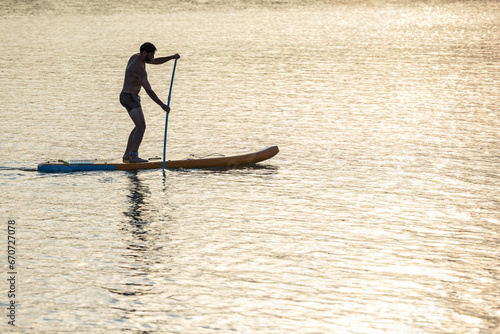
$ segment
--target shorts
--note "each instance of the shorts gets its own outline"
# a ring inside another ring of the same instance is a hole
[[[139,95],[130,93],[123,93],[123,91],[120,95],[120,103],[125,107],[128,112],[136,108],[140,108],[141,106],[141,99]]]

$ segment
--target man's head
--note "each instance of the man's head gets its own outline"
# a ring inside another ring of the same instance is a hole
[[[145,52],[147,53],[144,56],[145,61],[148,62],[152,59],[154,58],[154,54],[156,50],[156,47],[151,43],[147,42],[140,46],[140,53],[142,57],[144,51]]]

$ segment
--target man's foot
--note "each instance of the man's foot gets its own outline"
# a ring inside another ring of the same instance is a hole
[[[129,162],[130,156],[126,154],[124,154],[122,158],[123,162]]]
[[[136,163],[147,162],[149,161],[138,157],[138,152],[130,152],[130,155],[128,157],[128,162],[131,163]]]
[[[139,156],[130,156],[129,160],[127,161],[130,163],[138,163],[147,162],[149,161],[144,159],[137,157]]]

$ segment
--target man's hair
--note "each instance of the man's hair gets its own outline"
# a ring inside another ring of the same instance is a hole
[[[147,42],[142,45],[141,44],[140,51],[141,55],[143,51],[146,51],[147,53],[154,52],[157,50],[155,46],[151,43]]]

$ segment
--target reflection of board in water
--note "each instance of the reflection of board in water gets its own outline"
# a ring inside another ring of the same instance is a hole
[[[165,162],[165,168],[171,169],[184,168],[221,168],[245,165],[257,163],[271,158],[279,152],[278,146],[273,146],[261,151],[233,156],[215,155],[214,154],[202,157],[191,155],[187,158],[179,160],[169,160]],[[38,172],[66,172],[79,171],[102,170],[126,170],[149,169],[157,169],[163,167],[163,161],[159,158],[151,158],[150,161],[141,163],[127,163],[114,161],[88,160],[67,161],[61,160],[50,162],[42,163],[38,165]]]

